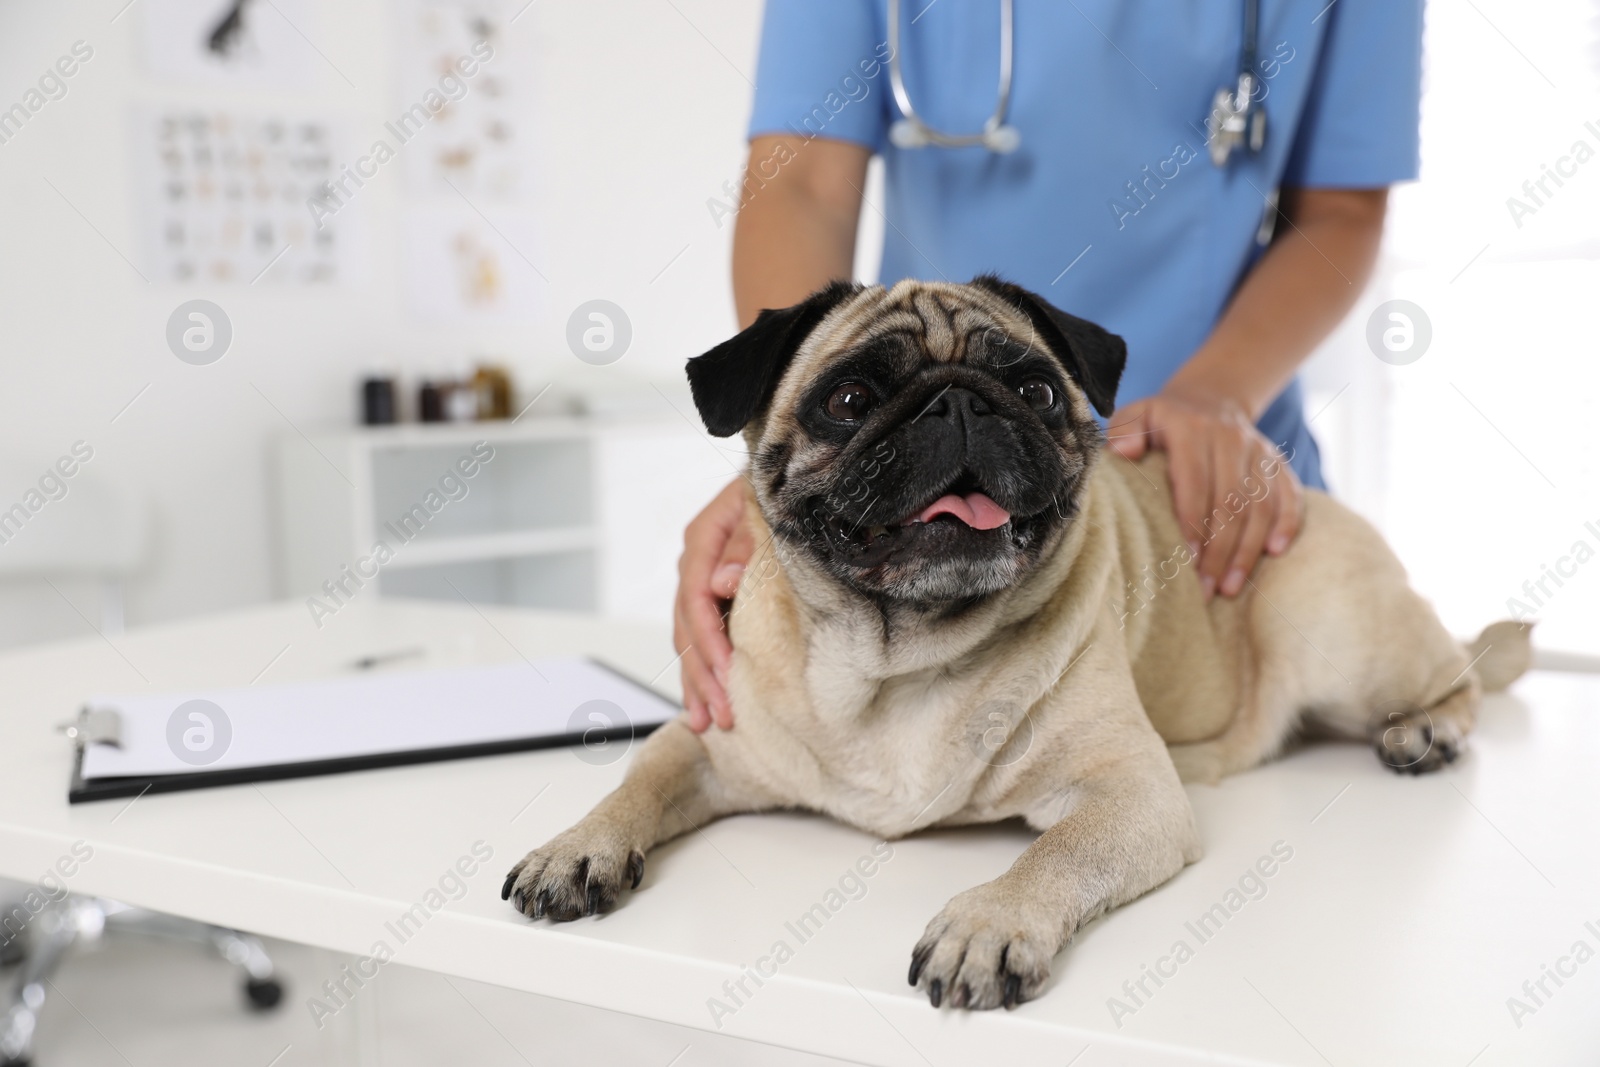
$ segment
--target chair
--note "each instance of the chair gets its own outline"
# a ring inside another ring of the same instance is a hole
[[[271,1009],[281,1001],[284,989],[274,975],[272,962],[258,938],[237,931],[157,914],[88,895],[65,894],[37,909],[14,902],[25,899],[30,887],[0,885],[0,967],[18,969],[6,992],[0,995],[0,1067],[22,1067],[32,1063],[34,1031],[47,997],[48,982],[75,944],[96,940],[110,929],[205,943],[240,971],[248,1004],[258,1010]],[[65,480],[66,495],[47,500],[37,511],[0,510],[0,580],[24,581],[56,578],[98,581],[101,592],[99,633],[117,633],[123,629],[123,582],[140,568],[148,555],[151,534],[147,500],[131,488],[113,483],[88,467]],[[39,472],[7,471],[0,486],[30,485]]]
[[[204,943],[239,970],[243,978],[243,989],[251,1009],[270,1010],[280,1003],[284,989],[275,976],[272,961],[258,938],[237,931],[138,909],[107,900],[69,893],[36,913],[15,904],[0,914],[0,952],[10,947],[9,962],[20,967],[0,1014],[0,1067],[32,1067],[34,1031],[47,998],[47,983],[74,945],[99,939],[109,929]]]

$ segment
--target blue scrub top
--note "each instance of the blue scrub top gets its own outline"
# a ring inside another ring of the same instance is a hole
[[[796,133],[862,143],[883,156],[886,167],[886,229],[880,278],[886,285],[907,277],[961,281],[991,270],[1125,337],[1130,352],[1118,403],[1155,394],[1208,336],[1240,281],[1262,251],[1256,240],[1269,195],[1279,187],[1372,188],[1414,178],[1417,174],[1422,0],[1262,0],[1257,69],[1265,87],[1268,133],[1260,156],[1236,150],[1226,169],[1213,166],[1206,151],[1205,122],[1216,89],[1237,83],[1244,0],[1015,0],[1014,85],[1007,120],[1021,132],[1021,148],[1003,157],[980,147],[900,149],[888,142],[889,125],[901,115],[892,97],[887,62],[887,0],[767,0],[750,134]],[[999,0],[903,0],[900,50],[910,100],[924,121],[951,134],[978,131],[996,104],[1000,49]],[[1306,485],[1324,486],[1296,381],[1267,410],[1259,425],[1288,455]]]

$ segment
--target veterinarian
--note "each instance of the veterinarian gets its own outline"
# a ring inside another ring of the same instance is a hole
[[[907,277],[962,282],[991,270],[1125,337],[1130,355],[1108,432],[1110,448],[1132,459],[1152,447],[1169,452],[1171,489],[1207,594],[1238,594],[1261,552],[1281,553],[1298,531],[1302,486],[1324,486],[1295,373],[1350,308],[1369,278],[1381,237],[1389,185],[1418,174],[1421,0],[959,0],[767,0],[750,132],[750,153],[734,238],[733,283],[741,329],[763,309],[789,306],[833,279],[852,276],[869,159],[884,159],[884,205],[864,205],[886,223],[879,280],[888,285]],[[733,725],[723,685],[732,653],[721,615],[756,547],[733,535],[744,505],[737,478],[687,528],[675,612],[675,636],[692,726]],[[1289,460],[1264,493],[1243,490],[1248,473],[1279,456]]]

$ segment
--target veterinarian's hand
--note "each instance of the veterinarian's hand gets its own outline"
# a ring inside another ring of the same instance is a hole
[[[1215,591],[1231,597],[1239,593],[1262,551],[1275,555],[1283,553],[1300,528],[1303,500],[1301,484],[1270,440],[1257,430],[1242,407],[1230,400],[1201,394],[1168,391],[1124,406],[1110,418],[1108,446],[1126,458],[1137,459],[1152,448],[1168,452],[1168,469],[1176,513],[1192,553],[1199,553],[1198,573],[1208,601]]]
[[[724,602],[733,597],[754,547],[740,520],[744,509],[744,480],[736,478],[707,505],[687,527],[679,567],[680,580],[675,603],[674,647],[680,652],[683,695],[691,729],[701,733],[714,721],[719,728],[731,729],[734,721],[725,685],[733,651],[723,620]]]

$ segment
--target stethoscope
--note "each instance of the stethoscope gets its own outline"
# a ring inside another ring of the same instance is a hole
[[[1010,154],[1021,145],[1021,133],[1006,120],[1013,80],[1014,38],[1014,0],[1000,0],[1001,34],[999,84],[995,109],[979,131],[972,133],[948,133],[930,125],[917,112],[909,96],[903,76],[901,41],[901,0],[888,0],[889,83],[901,117],[890,126],[889,138],[897,148],[913,149],[931,146],[949,148],[981,146],[997,154]],[[1255,72],[1260,0],[1244,0],[1242,53],[1236,87],[1222,86],[1215,92],[1206,125],[1209,154],[1215,166],[1224,167],[1235,149],[1246,148],[1252,153],[1260,152],[1266,138],[1266,114],[1264,106],[1254,98],[1260,82]]]
[[[888,0],[888,21],[889,73],[892,92],[902,117],[890,126],[890,141],[899,148],[910,149],[932,146],[954,148],[980,145],[997,154],[1008,154],[1020,147],[1020,131],[1005,122],[1012,86],[1012,70],[1014,53],[1013,0],[1000,0],[1001,28],[999,85],[995,109],[980,131],[972,134],[948,134],[926,123],[917,113],[911,101],[904,82],[900,42],[900,0]]]

